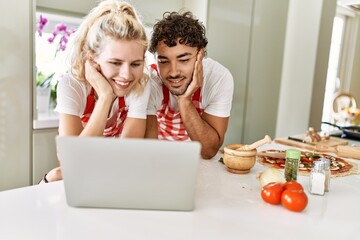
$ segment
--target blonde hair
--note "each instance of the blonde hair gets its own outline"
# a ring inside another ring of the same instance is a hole
[[[70,71],[73,76],[80,81],[86,81],[85,76],[85,62],[88,58],[90,54],[96,55],[100,54],[102,40],[108,37],[123,40],[131,40],[138,41],[144,48],[144,59],[145,57],[145,52],[148,46],[147,36],[144,28],[134,8],[128,3],[115,0],[104,0],[98,4],[98,6],[92,9],[81,24],[75,33],[69,58],[70,62]],[[144,76],[132,90],[137,92],[142,91],[148,78],[144,72]]]

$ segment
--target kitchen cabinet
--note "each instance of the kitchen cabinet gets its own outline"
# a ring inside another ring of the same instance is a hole
[[[32,184],[37,184],[43,177],[45,173],[59,165],[57,158],[56,151],[55,138],[57,134],[57,128],[53,129],[49,128],[51,129],[47,129],[35,130],[33,132],[33,149],[32,160],[33,158],[32,167]]]
[[[31,138],[32,132],[32,96],[31,92],[32,88],[32,64],[33,58],[32,54],[33,34],[33,19],[32,15],[33,1],[25,1],[21,3],[13,1],[0,1],[0,9],[3,9],[0,19],[1,38],[0,45],[0,146],[0,191],[7,189],[29,185],[31,176],[31,146],[32,142]]]
[[[240,0],[236,1],[228,0],[208,0],[208,10],[208,56],[220,62],[232,72],[234,79],[234,96],[230,120],[224,144],[235,143],[249,143],[264,137],[265,133],[274,137],[277,117],[278,97],[280,86],[288,5],[288,0]]]

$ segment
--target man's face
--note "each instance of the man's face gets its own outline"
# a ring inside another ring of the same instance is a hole
[[[191,47],[179,43],[175,46],[169,47],[161,41],[157,46],[157,50],[156,57],[157,61],[160,75],[164,84],[169,90],[173,95],[181,95],[186,92],[187,88],[192,80],[193,74],[196,58],[198,52],[196,47]]]

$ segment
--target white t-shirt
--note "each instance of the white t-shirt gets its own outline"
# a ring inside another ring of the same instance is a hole
[[[81,117],[84,113],[87,101],[87,96],[90,94],[91,88],[90,84],[86,84],[73,78],[70,74],[64,76],[59,82],[57,89],[57,105],[55,111],[66,114],[75,115]],[[125,97],[125,103],[128,110],[127,117],[133,118],[146,119],[146,111],[150,94],[150,85],[149,81],[148,81],[142,94],[137,94],[133,92],[126,96]],[[118,112],[118,101],[114,101],[112,107],[109,118]]]
[[[234,87],[233,78],[229,70],[219,63],[209,58],[203,59],[203,73],[204,75],[203,84],[201,88],[201,95],[202,99],[201,104],[201,108],[207,113],[219,117],[229,117],[232,105],[233,89]],[[151,91],[147,113],[149,115],[156,115],[157,110],[161,108],[163,98],[162,87],[162,81],[155,71],[151,71]],[[178,105],[175,97],[170,92],[170,108],[176,111],[178,110]]]

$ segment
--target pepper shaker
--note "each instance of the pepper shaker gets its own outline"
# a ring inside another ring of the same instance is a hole
[[[320,158],[319,160],[324,162],[325,178],[325,192],[329,192],[330,183],[331,175],[330,164],[330,160],[326,158]]]
[[[299,150],[293,149],[290,149],[286,150],[286,152],[285,169],[284,173],[286,181],[295,181],[297,180],[297,176],[300,158],[301,154]]]

